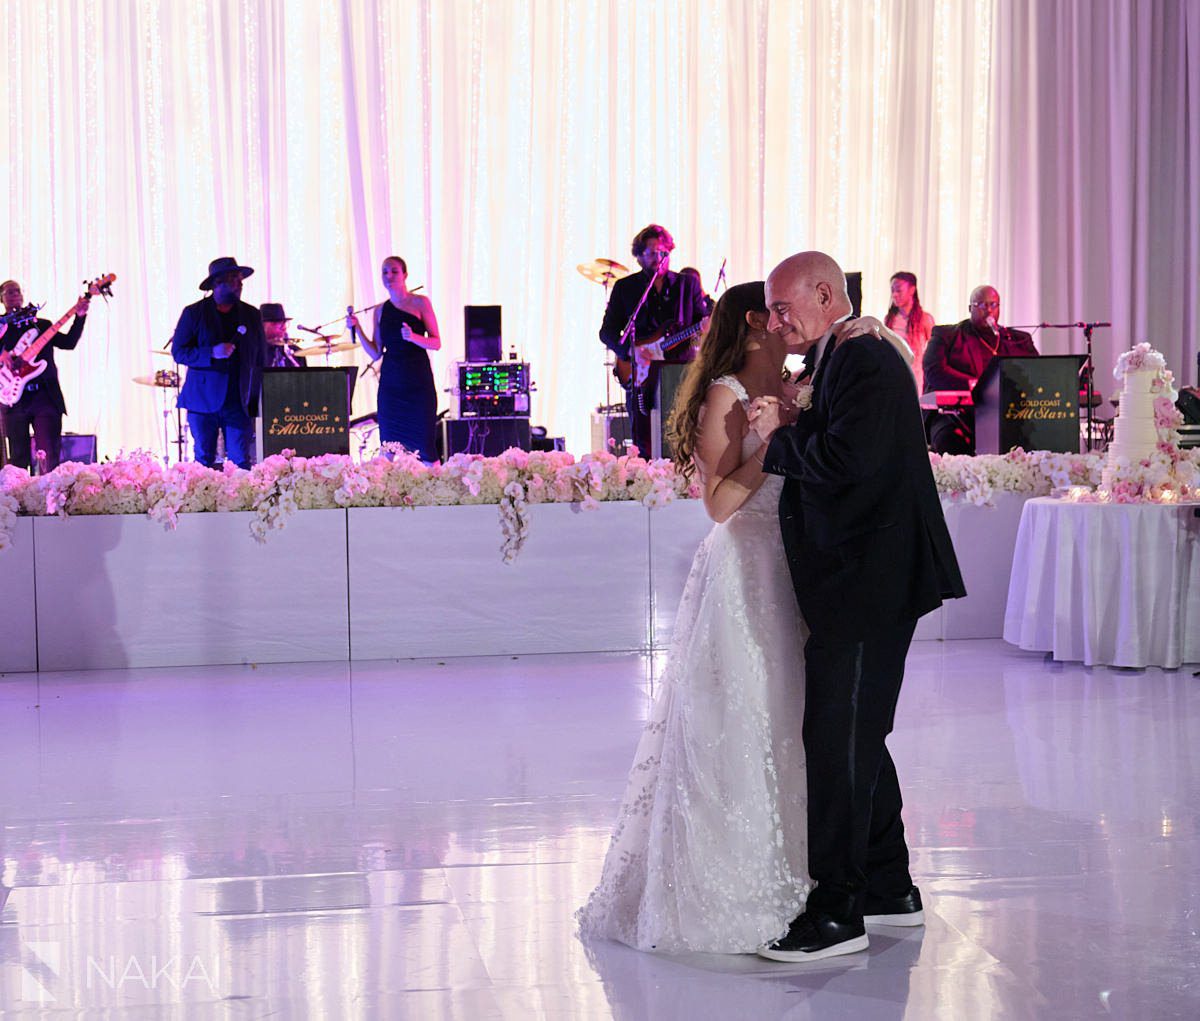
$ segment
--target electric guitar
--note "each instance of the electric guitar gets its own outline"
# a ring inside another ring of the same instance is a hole
[[[702,320],[673,334],[668,331],[674,324],[663,327],[646,337],[636,340],[631,350],[632,360],[616,359],[614,374],[625,389],[636,394],[639,408],[645,412],[645,402],[653,363],[663,361],[677,349],[688,343],[701,332],[706,320]]]
[[[74,313],[74,306],[45,331],[39,335],[36,329],[29,330],[20,338],[12,350],[0,353],[0,404],[11,407],[19,401],[27,384],[45,371],[49,364],[44,360],[38,361],[37,357],[45,346],[57,335]],[[115,274],[109,273],[90,282],[82,297],[99,295],[112,296],[111,286],[116,278]]]

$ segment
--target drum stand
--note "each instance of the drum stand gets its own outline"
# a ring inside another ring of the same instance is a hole
[[[168,468],[171,464],[171,447],[176,446],[176,463],[181,463],[185,460],[186,436],[182,410],[178,405],[179,391],[179,385],[172,388],[164,388],[162,413],[163,423],[162,427],[163,437],[163,464]],[[169,423],[173,412],[175,420],[175,439],[170,439]],[[174,395],[174,407],[172,408],[170,401],[170,395]]]

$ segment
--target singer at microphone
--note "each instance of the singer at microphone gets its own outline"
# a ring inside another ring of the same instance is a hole
[[[989,285],[980,285],[971,292],[968,308],[969,318],[954,325],[934,325],[923,359],[924,391],[970,391],[993,358],[1000,356],[1038,356],[1029,333],[1001,326],[1001,301],[998,291]],[[931,448],[939,453],[974,453],[974,415],[970,410],[953,415],[933,414],[926,423]]]

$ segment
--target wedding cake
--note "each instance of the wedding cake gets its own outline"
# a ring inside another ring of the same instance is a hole
[[[1173,427],[1172,416],[1175,397],[1172,374],[1167,370],[1164,357],[1147,343],[1142,343],[1121,355],[1114,371],[1114,379],[1123,384],[1118,403],[1119,410],[1103,473],[1102,484],[1107,487],[1115,480],[1120,462],[1131,464],[1150,458],[1159,448],[1161,442],[1173,447],[1178,444],[1178,435]]]

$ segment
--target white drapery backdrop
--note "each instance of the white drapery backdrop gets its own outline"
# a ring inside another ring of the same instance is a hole
[[[925,307],[942,323],[963,318],[970,287],[988,281],[1001,289],[1007,323],[1110,318],[1114,328],[1095,335],[1101,389],[1118,351],[1143,338],[1155,342],[1184,381],[1194,381],[1200,316],[1200,0],[927,0],[690,0],[6,0],[8,60],[0,65],[7,157],[0,165],[0,278],[16,277],[54,319],[72,303],[83,278],[116,271],[116,298],[95,310],[79,349],[60,358],[71,431],[99,433],[102,452],[162,446],[161,404],[130,378],[171,364],[150,350],[163,345],[213,257],[229,254],[256,268],[243,297],[281,302],[306,325],[380,298],[379,261],[399,253],[435,303],[446,348],[434,360],[438,381],[462,350],[462,305],[502,303],[505,336],[532,365],[538,387],[533,416],[580,453],[589,447],[588,414],[607,392],[597,332],[605,294],[576,273],[574,264],[602,255],[629,263],[629,239],[648,221],[666,224],[678,240],[673,266],[697,265],[710,288],[723,258],[731,281],[758,278],[786,253],[816,246],[864,273],[865,311],[883,315],[892,271],[916,271]],[[1079,332],[1043,331],[1036,339],[1045,353],[1081,350]],[[374,406],[369,379],[355,399],[359,412]]]

